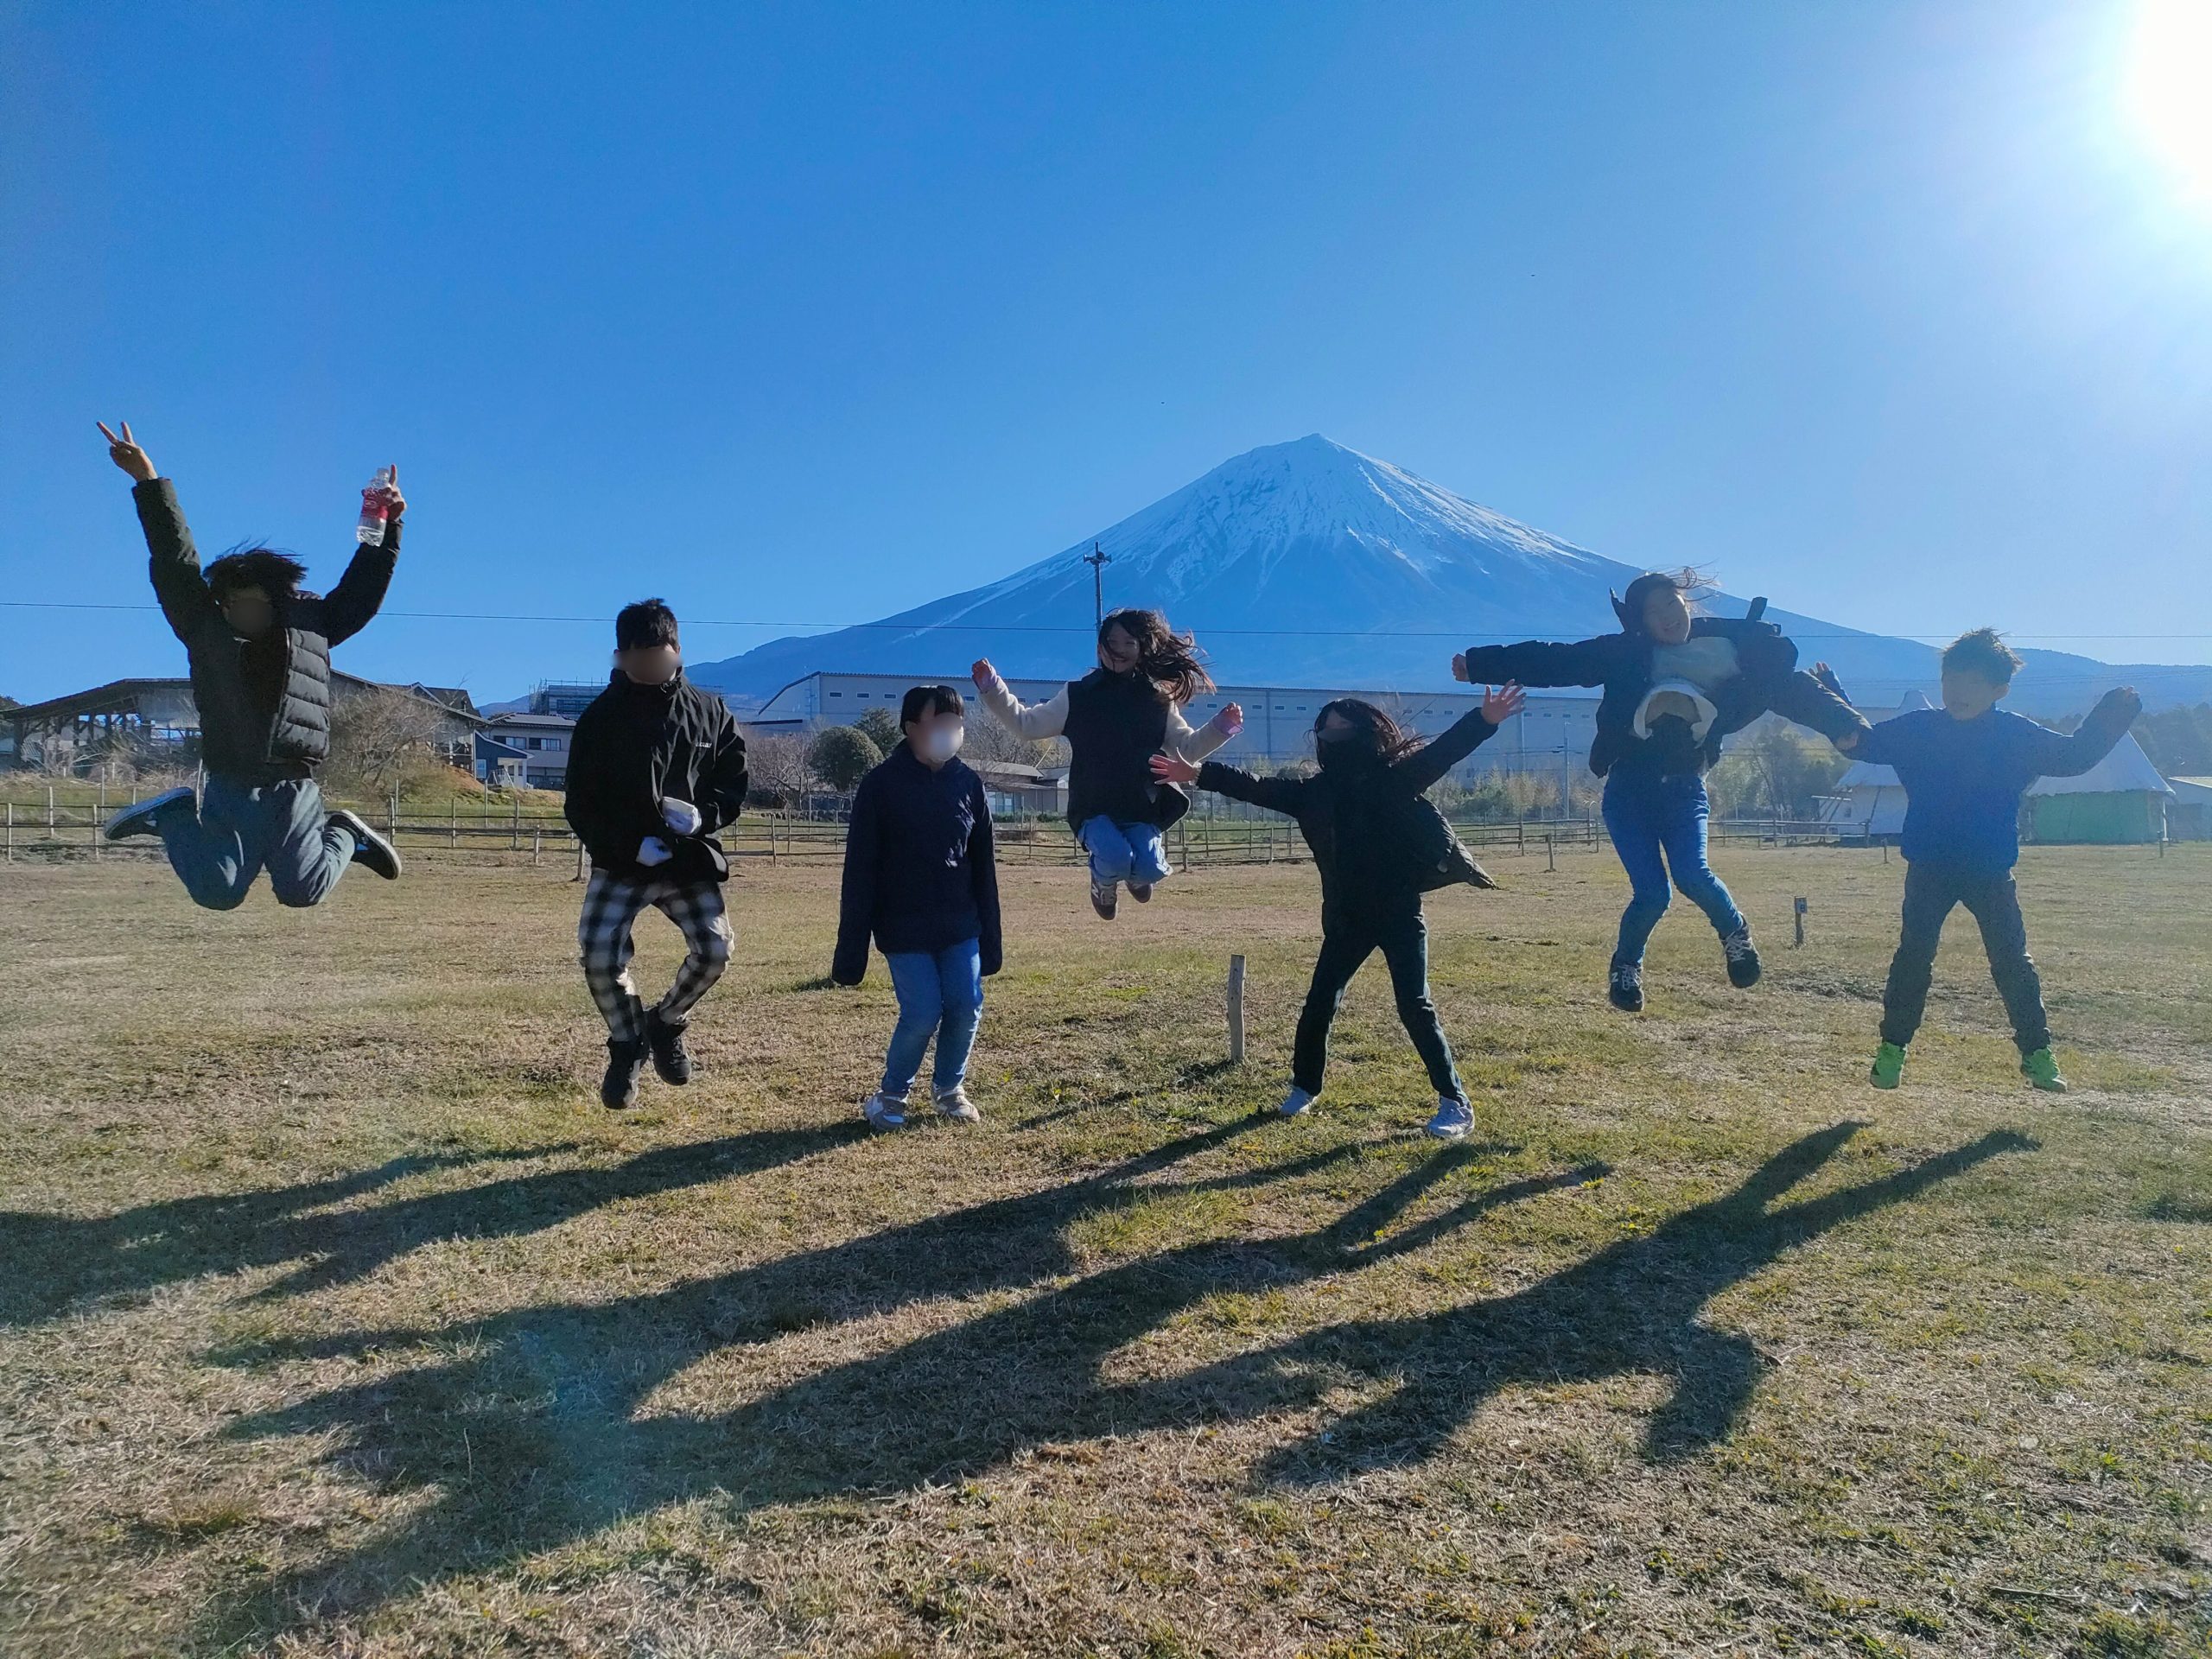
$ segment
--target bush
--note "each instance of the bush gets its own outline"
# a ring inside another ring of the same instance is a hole
[[[868,737],[880,755],[888,755],[903,739],[903,731],[894,713],[888,707],[876,707],[865,711],[853,724],[855,728]]]
[[[854,727],[833,727],[822,731],[806,751],[808,765],[812,772],[832,790],[843,794],[854,789],[863,776],[883,758],[881,753],[865,733]]]

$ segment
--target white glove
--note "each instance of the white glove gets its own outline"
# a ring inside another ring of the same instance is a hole
[[[659,837],[647,837],[641,843],[636,861],[642,866],[651,868],[667,862],[673,856],[670,849]]]
[[[695,805],[686,801],[668,798],[664,799],[663,809],[664,821],[671,830],[682,838],[697,835],[703,822],[702,814]]]

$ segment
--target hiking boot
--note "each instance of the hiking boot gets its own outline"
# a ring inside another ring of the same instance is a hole
[[[1883,1040],[1878,1046],[1869,1074],[1869,1082],[1877,1089],[1893,1090],[1898,1087],[1906,1056],[1904,1046]]]
[[[1101,880],[1094,876],[1090,885],[1090,900],[1095,911],[1102,919],[1112,920],[1116,914],[1118,882],[1111,880]]]
[[[1140,904],[1150,903],[1154,892],[1154,885],[1150,883],[1141,883],[1132,880],[1128,885],[1128,894],[1132,900]]]
[[[1613,1007],[1621,1011],[1632,1014],[1643,1012],[1644,1006],[1641,963],[1614,963],[1610,969],[1608,982],[1608,999]]]
[[[634,1106],[639,1099],[639,1083],[647,1058],[648,1045],[645,1039],[626,1039],[610,1038],[607,1044],[609,1058],[601,1087],[601,1104],[609,1110],[624,1110]]]
[[[1279,1116],[1285,1117],[1294,1117],[1304,1114],[1310,1109],[1318,1097],[1315,1094],[1294,1085],[1276,1109]]]
[[[164,791],[126,808],[111,816],[102,830],[103,840],[111,842],[137,836],[159,834],[157,817],[169,807],[193,803],[195,792],[188,786]]]
[[[397,849],[356,813],[346,809],[330,812],[327,822],[341,826],[354,836],[356,844],[352,861],[359,863],[385,880],[396,880],[402,872],[402,861]]]
[[[1425,1127],[1425,1134],[1432,1138],[1446,1141],[1458,1141],[1465,1138],[1473,1125],[1473,1116],[1471,1106],[1464,1099],[1440,1096],[1436,1111]]]
[[[935,1106],[939,1114],[950,1121],[964,1123],[974,1123],[980,1121],[980,1111],[967,1096],[963,1084],[956,1084],[948,1090],[938,1090],[935,1094]]]
[[[684,1044],[686,1024],[666,1021],[657,1009],[649,1015],[646,1033],[652,1064],[660,1078],[671,1085],[683,1086],[692,1079],[692,1062]]]
[[[1756,984],[1761,977],[1762,967],[1759,955],[1751,938],[1749,925],[1745,923],[1721,938],[1730,983],[1738,988],[1748,988]]]
[[[2045,1092],[2063,1093],[2068,1091],[2069,1084],[2058,1070],[2051,1049],[2044,1046],[2024,1056],[2020,1063],[2021,1072],[2034,1088]]]
[[[861,1103],[861,1113],[870,1128],[887,1131],[901,1129],[905,1127],[906,1102],[903,1097],[887,1096],[878,1090]]]

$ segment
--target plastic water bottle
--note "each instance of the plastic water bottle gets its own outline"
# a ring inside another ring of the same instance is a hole
[[[389,518],[389,478],[387,470],[379,468],[362,493],[362,507],[357,524],[357,539],[359,543],[372,546],[382,546]]]

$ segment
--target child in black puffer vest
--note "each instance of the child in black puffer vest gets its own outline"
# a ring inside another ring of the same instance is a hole
[[[1313,855],[1323,887],[1323,941],[1295,1034],[1292,1089],[1278,1109],[1282,1116],[1297,1116],[1310,1108],[1322,1089],[1330,1029],[1348,984],[1369,957],[1379,949],[1389,967],[1400,1017],[1426,1065],[1439,1100],[1426,1132],[1437,1139],[1460,1140],[1471,1127],[1471,1113],[1428,990],[1423,892],[1455,881],[1495,887],[1423,796],[1523,705],[1520,688],[1509,684],[1426,745],[1405,733],[1382,710],[1359,699],[1338,699],[1324,706],[1313,727],[1319,772],[1311,779],[1263,779],[1213,761],[1200,766],[1163,753],[1151,766],[1161,780],[1196,785],[1293,817]]]
[[[1744,989],[1757,982],[1762,968],[1748,924],[1707,861],[1706,771],[1718,757],[1722,739],[1771,710],[1835,741],[1865,730],[1864,719],[1812,675],[1796,670],[1796,647],[1762,616],[1765,601],[1754,601],[1750,616],[1738,620],[1694,615],[1688,601],[1698,578],[1686,572],[1643,574],[1612,601],[1623,631],[1581,641],[1475,647],[1452,660],[1454,676],[1475,684],[1511,679],[1527,686],[1604,686],[1589,765],[1605,781],[1602,816],[1632,887],[1609,970],[1608,998],[1625,1013],[1643,1007],[1642,963],[1648,938],[1670,903],[1671,880],[1703,911],[1720,937],[1730,982]]]
[[[1242,709],[1231,702],[1202,728],[1192,730],[1181,708],[1213,684],[1190,637],[1175,635],[1157,611],[1127,609],[1107,614],[1097,632],[1098,668],[1042,704],[1021,705],[987,658],[973,664],[974,681],[987,708],[1009,730],[1032,741],[1065,735],[1071,748],[1068,821],[1090,856],[1092,905],[1103,919],[1115,917],[1122,882],[1137,903],[1148,902],[1155,884],[1169,874],[1161,834],[1188,810],[1182,791],[1154,778],[1147,766],[1153,754],[1164,752],[1195,764],[1241,729]]]

